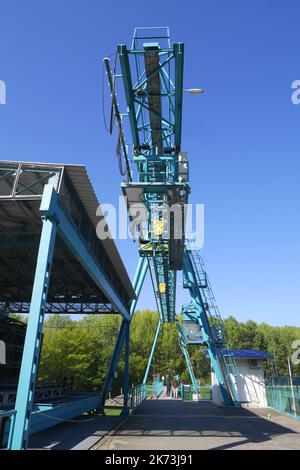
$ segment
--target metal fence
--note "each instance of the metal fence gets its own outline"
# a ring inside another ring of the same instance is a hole
[[[147,388],[146,384],[140,384],[140,385],[132,387],[129,392],[129,403],[131,408],[135,408],[136,407],[146,398],[147,394]]]
[[[147,396],[153,396],[158,398],[162,393],[164,388],[164,384],[163,381],[156,381],[151,384],[152,385],[147,385]]]
[[[267,380],[266,389],[266,395],[268,407],[269,406],[281,412],[297,419],[300,419],[300,377],[293,377],[284,376],[280,377],[271,377]]]
[[[210,384],[204,385],[199,386],[197,391],[192,385],[181,384],[180,391],[180,396],[182,400],[211,400],[212,398],[212,387]]]
[[[153,390],[153,393],[158,397],[160,396],[163,391],[164,387],[164,382],[162,381],[158,381],[160,382],[154,382],[152,386]]]

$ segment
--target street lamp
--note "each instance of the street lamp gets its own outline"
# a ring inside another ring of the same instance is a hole
[[[184,92],[192,94],[202,94],[204,93],[204,89],[198,88],[189,88],[191,89],[187,89],[183,90]]]

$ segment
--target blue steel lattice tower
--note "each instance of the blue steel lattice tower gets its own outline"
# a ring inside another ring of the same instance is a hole
[[[117,46],[113,70],[107,57],[104,61],[112,96],[112,107],[111,132],[114,119],[118,122],[118,142],[117,149],[121,174],[126,177],[121,186],[126,200],[132,230],[137,232],[139,243],[139,263],[134,283],[138,297],[140,293],[147,270],[149,270],[159,315],[159,321],[144,379],[146,383],[161,326],[164,322],[176,322],[181,347],[185,357],[193,386],[197,391],[198,385],[189,358],[187,344],[203,342],[207,344],[210,359],[220,386],[225,405],[238,401],[234,379],[236,372],[232,358],[222,356],[222,348],[226,348],[226,339],[220,315],[217,326],[214,307],[208,303],[206,298],[207,286],[202,280],[206,275],[203,263],[198,252],[185,242],[185,209],[190,191],[187,155],[181,148],[184,54],[184,43],[175,43],[171,45],[168,27],[158,28],[136,28],[130,49],[124,44]],[[184,286],[189,290],[192,300],[189,305],[183,307],[183,326],[192,325],[198,327],[198,335],[191,340],[182,328],[177,316],[175,303],[177,273],[183,270]],[[108,393],[126,335],[121,327],[114,355],[104,389],[103,398],[104,402]],[[126,112],[121,114],[116,96],[116,89],[120,78],[123,83],[124,89]],[[125,139],[125,125],[130,127],[132,142],[132,151],[129,156],[128,146]],[[132,319],[137,300],[132,303],[131,317]]]

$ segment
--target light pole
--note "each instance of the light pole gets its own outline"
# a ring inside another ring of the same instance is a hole
[[[291,365],[289,355],[288,358],[288,367],[290,383],[292,395],[293,409],[295,415],[296,413],[296,404],[294,390],[293,380],[292,376]]]

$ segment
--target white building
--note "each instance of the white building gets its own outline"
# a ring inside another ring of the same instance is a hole
[[[243,406],[256,407],[267,407],[264,374],[265,361],[268,359],[272,359],[273,355],[257,350],[242,349],[240,350],[221,351],[224,353],[230,354],[234,359],[237,367],[238,373],[236,377],[231,375],[232,380],[237,390],[238,394],[239,400]],[[211,373],[212,387],[212,401],[218,405],[222,405],[223,401],[220,389],[214,372],[212,367]],[[225,376],[227,372],[223,371]],[[207,356],[207,351],[204,352]]]

